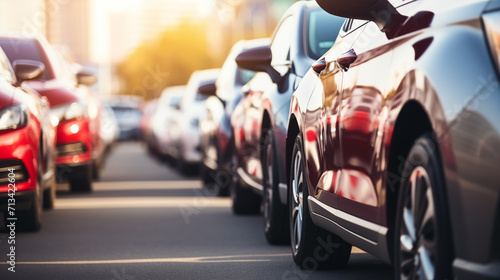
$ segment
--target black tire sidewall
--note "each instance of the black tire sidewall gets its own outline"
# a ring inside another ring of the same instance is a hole
[[[428,175],[433,196],[436,222],[438,235],[437,240],[438,244],[437,255],[435,266],[435,279],[450,279],[451,272],[452,248],[452,237],[450,231],[449,217],[447,209],[447,203],[445,193],[445,186],[438,146],[431,134],[426,134],[415,141],[415,143],[411,149],[406,159],[402,176],[401,184],[399,189],[394,232],[394,257],[395,279],[400,279],[400,258],[399,254],[400,248],[400,231],[402,220],[402,208],[406,199],[405,195],[408,191],[410,175],[416,167],[421,167],[425,169]]]
[[[276,167],[277,160],[276,159],[274,138],[271,129],[266,131],[262,152],[263,184],[264,190],[262,198],[263,200],[262,205],[264,205],[266,199],[268,199],[267,194],[267,189],[271,187],[272,197],[269,207],[268,220],[267,222],[264,214],[264,233],[269,243],[274,244],[286,244],[290,242],[289,228],[288,223],[288,210],[287,205],[282,205],[279,192],[278,175]],[[270,148],[271,150],[270,154],[272,163],[272,181],[269,186],[267,183],[269,177],[268,170],[268,156],[267,149]],[[266,225],[269,221],[269,227]]]

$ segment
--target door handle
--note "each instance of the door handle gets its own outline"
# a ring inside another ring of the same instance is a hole
[[[352,63],[357,59],[357,55],[353,49],[351,49],[340,56],[337,60],[338,65],[345,71],[348,71],[349,68]]]
[[[320,59],[313,63],[311,67],[317,74],[320,74],[326,67],[326,62],[324,58],[320,58]]]

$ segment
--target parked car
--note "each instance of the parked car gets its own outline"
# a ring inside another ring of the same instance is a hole
[[[172,140],[170,137],[171,130],[173,122],[175,122],[176,110],[178,110],[183,96],[187,86],[173,86],[165,89],[159,99],[158,104],[150,120],[152,139],[151,143],[152,149],[156,155],[162,159],[173,160],[172,151]]]
[[[55,129],[51,126],[49,114],[50,114],[48,100],[26,86],[26,80],[35,79],[43,73],[43,65],[35,61],[22,59],[13,61],[15,71],[13,70],[9,61],[2,49],[0,47],[0,210],[6,225],[14,220],[7,222],[7,218],[17,218],[13,222],[30,230],[38,230],[41,226],[41,217],[42,207],[53,208],[56,195],[54,155],[55,139]]]
[[[101,116],[101,122],[100,126],[101,136],[104,142],[105,149],[104,154],[104,158],[108,155],[112,149],[119,136],[119,130],[118,123],[115,116],[113,111],[110,106],[103,104]]]
[[[317,1],[327,12],[347,18],[334,46],[311,67],[292,97],[286,144],[291,244],[294,261],[303,268],[330,266],[342,267],[348,263],[351,244],[394,265],[396,279],[500,279],[500,248],[498,238],[500,226],[500,172],[500,129],[498,125],[500,98],[499,78],[500,28],[499,1],[427,1],[389,2],[385,0],[371,1]],[[336,246],[329,251],[314,249],[326,240]]]
[[[254,72],[242,69],[236,65],[235,58],[239,53],[252,47],[269,45],[269,39],[258,39],[247,41],[240,41],[234,45],[224,63],[216,81],[216,95],[208,97],[204,104],[204,110],[205,114],[201,117],[199,126],[201,137],[201,147],[202,155],[201,176],[205,186],[213,190],[216,195],[221,196],[229,194],[229,187],[231,182],[232,162],[232,157],[234,145],[233,133],[230,122],[231,116],[235,108],[240,101],[243,95],[242,87],[254,76]]]
[[[59,62],[61,69],[61,74],[65,74],[67,77],[61,76],[60,78],[74,81],[76,76],[80,75],[88,76],[89,80],[88,83],[79,85],[80,90],[75,91],[82,103],[86,105],[88,112],[90,136],[91,134],[92,154],[93,161],[92,168],[92,175],[94,180],[99,179],[106,147],[101,127],[102,120],[101,120],[104,108],[100,99],[94,91],[90,89],[90,86],[97,80],[91,71],[80,64],[74,59],[70,50],[67,46],[53,45],[54,53],[54,57],[59,60]]]
[[[154,147],[153,139],[152,122],[151,120],[153,115],[156,111],[158,104],[159,98],[155,98],[145,102],[141,107],[141,114],[140,125],[141,139],[146,145],[150,154],[155,154]]]
[[[106,102],[113,110],[118,123],[120,133],[119,134],[119,140],[137,140],[141,139],[141,127],[140,129],[142,114],[141,107],[143,102],[138,98],[133,97],[135,96],[118,96],[108,100]]]
[[[172,139],[171,154],[176,161],[177,165],[181,172],[186,173],[190,173],[194,170],[198,171],[198,167],[201,161],[200,133],[199,130],[199,120],[202,113],[203,103],[209,95],[215,94],[215,82],[220,69],[208,69],[206,70],[199,70],[192,73],[188,82],[178,110],[175,112],[174,121],[171,126],[169,138]]]
[[[315,2],[300,1],[296,3],[285,12],[274,33],[271,44],[272,45],[248,50],[238,55],[236,61],[240,67],[259,72],[247,85],[247,91],[241,102],[241,110],[235,110],[233,117],[233,128],[235,132],[235,144],[238,155],[238,184],[234,184],[232,195],[234,213],[259,213],[262,200],[264,213],[264,230],[267,240],[272,244],[281,244],[289,241],[287,210],[285,154],[286,127],[292,93],[315,60],[322,56],[333,44],[343,22],[344,18],[331,15],[322,10]]]
[[[93,144],[99,132],[95,125],[96,121],[94,114],[85,97],[88,95],[88,86],[96,82],[96,77],[83,69],[75,75],[66,71],[62,61],[43,37],[27,38],[16,36],[0,36],[0,44],[12,64],[17,60],[32,60],[42,64],[44,69],[42,74],[37,78],[26,82],[29,86],[48,99],[51,110],[51,123],[57,128],[56,137],[56,178],[58,182],[69,182],[72,191],[91,191],[94,165],[98,155],[94,150]]]

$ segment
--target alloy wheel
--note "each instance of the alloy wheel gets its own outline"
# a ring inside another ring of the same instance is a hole
[[[291,214],[293,227],[292,228],[292,247],[296,252],[299,248],[302,236],[303,216],[304,205],[303,202],[303,184],[304,176],[303,172],[302,155],[300,151],[297,151],[294,157],[293,166],[292,191],[292,198],[290,202],[292,205],[292,209]]]
[[[437,240],[438,235],[437,231],[436,216],[434,205],[434,198],[428,173],[424,168],[419,166],[413,170],[407,183],[405,198],[402,211],[402,221],[400,225],[400,235],[399,239],[400,245],[399,255],[400,279],[434,279],[436,270],[435,263],[435,259],[438,245]]]

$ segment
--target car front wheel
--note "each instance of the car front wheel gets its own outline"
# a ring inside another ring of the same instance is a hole
[[[274,154],[274,140],[271,129],[266,131],[264,140],[262,154],[264,192],[263,195],[262,200],[264,216],[264,231],[267,241],[271,244],[288,244],[290,241],[287,206],[282,204],[279,195],[278,179]]]
[[[446,213],[443,178],[438,155],[436,142],[432,140],[431,136],[427,135],[417,140],[413,146],[406,160],[402,183],[400,187],[397,207],[394,244],[395,252],[395,279],[450,279],[451,261],[451,237]]]

